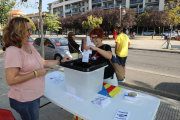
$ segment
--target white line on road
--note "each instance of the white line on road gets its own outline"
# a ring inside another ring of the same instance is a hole
[[[126,67],[126,69],[134,70],[138,71],[143,72],[154,74],[164,76],[176,78],[180,79],[180,76],[178,76],[167,74],[155,72],[151,71],[138,69],[129,67]]]

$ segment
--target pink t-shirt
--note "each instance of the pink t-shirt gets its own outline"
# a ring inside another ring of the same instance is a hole
[[[17,67],[20,68],[20,69],[18,74],[20,75],[27,74],[34,71],[35,70],[43,68],[43,63],[42,59],[40,55],[36,50],[31,44],[28,44],[28,45],[32,52],[32,54],[30,54],[26,52],[21,49],[14,46],[11,46],[7,48],[5,53],[4,56],[4,67],[7,68]],[[25,82],[10,86],[11,88],[9,92],[8,93],[8,97],[9,97],[18,101],[23,102],[32,101],[40,97],[44,94],[45,84],[45,76],[40,76],[33,78]]]

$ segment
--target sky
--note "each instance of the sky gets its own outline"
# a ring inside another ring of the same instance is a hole
[[[26,5],[21,5],[17,4],[22,0],[17,0],[15,7],[11,10],[20,10],[24,13],[30,14],[31,13],[35,12],[35,13],[39,12],[38,8],[39,4],[39,0],[28,0],[28,4],[30,4],[34,6],[35,6],[34,3],[38,2],[38,5],[37,3],[35,8],[31,7],[25,8],[27,7],[23,7]],[[46,4],[53,2],[57,0],[42,0],[42,11],[45,12],[43,11],[48,11],[47,7],[49,6]]]

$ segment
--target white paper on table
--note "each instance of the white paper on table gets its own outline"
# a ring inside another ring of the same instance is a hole
[[[89,49],[88,51],[84,50],[83,53],[82,63],[83,62],[89,62]]]
[[[111,102],[111,98],[106,96],[99,96],[97,97],[91,101],[92,103],[98,106],[103,107],[110,103]]]
[[[116,114],[114,118],[114,120],[128,120],[128,117],[130,113],[129,111],[124,111],[119,109]]]
[[[72,99],[79,101],[81,101],[81,102],[85,100],[83,99],[78,97],[67,92],[64,92],[69,95],[70,95]]]
[[[57,73],[53,73],[55,74],[52,74],[50,78],[53,83],[57,83],[64,80],[61,75],[62,74]]]

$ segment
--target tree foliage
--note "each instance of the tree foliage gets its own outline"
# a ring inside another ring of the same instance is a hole
[[[100,27],[100,23],[101,25],[103,20],[102,17],[99,18],[95,17],[94,17],[91,15],[87,17],[88,20],[87,21],[83,21],[82,23],[82,27],[86,29],[89,29],[90,27],[95,28],[96,27]]]
[[[120,16],[120,10],[116,8],[115,9],[111,9],[105,10],[99,9],[93,10],[86,12],[82,15],[78,14],[77,15],[69,16],[65,18],[61,18],[58,20],[62,23],[61,26],[63,28],[70,29],[74,28],[75,29],[87,29],[89,25],[87,25],[91,23],[92,22],[87,23],[89,16],[92,16],[94,18],[102,18],[102,23],[98,25],[104,29],[108,30],[108,31],[113,28],[117,28],[119,26]],[[125,28],[132,28],[136,23],[135,12],[127,9],[125,17],[123,14],[122,17],[122,26]],[[84,22],[82,21],[86,21],[87,27],[83,27],[82,23]],[[93,23],[91,24],[95,24],[97,23]],[[92,18],[91,20],[93,20]]]
[[[168,15],[167,17],[166,15],[166,24],[169,26],[171,24],[174,26],[178,26],[176,25],[180,24],[180,16],[178,15],[180,12],[180,3],[176,3],[172,1],[171,1],[167,3],[164,8],[166,12]]]
[[[126,9],[126,14],[122,16],[123,20],[122,18],[121,26],[126,29],[132,28],[132,27],[136,25],[136,16],[135,18],[136,14],[135,11],[131,9]]]
[[[36,27],[34,23],[29,17],[25,16],[23,17],[28,19],[31,26],[32,31],[35,31],[36,29]]]
[[[9,13],[12,9],[14,6],[16,2],[16,0],[1,0],[0,3],[0,24],[6,24],[9,18]]]
[[[61,22],[58,21],[59,18],[58,18],[57,14],[53,15],[52,11],[50,11],[50,14],[46,14],[45,23],[47,25],[47,29],[51,31],[53,30],[60,31],[58,30],[63,28],[60,27]]]

